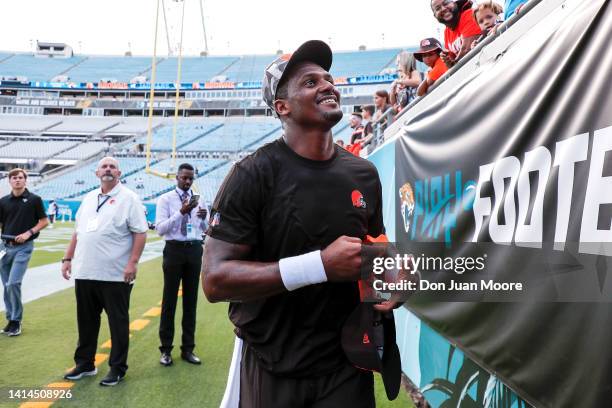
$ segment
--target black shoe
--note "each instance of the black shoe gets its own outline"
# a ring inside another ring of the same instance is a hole
[[[71,380],[75,381],[87,376],[95,376],[97,373],[97,367],[89,368],[85,366],[78,366],[73,369],[64,375],[64,379]]]
[[[11,321],[9,321],[5,327],[1,330],[0,329],[0,333],[8,333],[8,332],[11,327]]]
[[[181,358],[186,361],[192,364],[198,365],[201,364],[201,360],[192,352],[182,352],[181,354]]]
[[[112,368],[107,375],[100,381],[100,385],[103,386],[114,386],[124,379],[125,375],[125,373],[115,372]]]
[[[173,364],[173,360],[171,354],[169,353],[164,352],[161,354],[160,363],[161,365],[165,366],[169,366]]]
[[[6,335],[10,337],[14,336],[18,336],[22,333],[21,322],[19,321],[12,321],[8,324],[11,325],[5,333]]]

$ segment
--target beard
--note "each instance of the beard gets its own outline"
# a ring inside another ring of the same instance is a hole
[[[443,24],[449,28],[454,30],[457,26],[459,22],[461,14],[461,8],[456,2],[454,10],[452,11],[453,17],[448,21],[438,18],[436,19],[442,24]]]
[[[101,178],[102,181],[107,181],[105,182],[112,181],[116,178],[111,174],[104,174]]]
[[[342,118],[343,117],[343,113],[341,109],[337,109],[337,110],[326,112],[323,113],[323,118],[330,123],[332,127],[338,123]]]

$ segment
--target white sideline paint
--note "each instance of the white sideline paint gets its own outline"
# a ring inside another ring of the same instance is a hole
[[[223,398],[219,408],[239,408],[240,386],[240,369],[243,343],[242,339],[236,337],[232,358],[229,370],[227,383]]]
[[[26,303],[74,286],[74,279],[66,280],[61,276],[61,263],[58,262],[27,269],[22,284],[22,303]],[[164,243],[163,239],[154,242],[146,244],[139,263],[145,262],[161,256]],[[0,311],[4,311],[5,307],[4,302],[0,302]]]

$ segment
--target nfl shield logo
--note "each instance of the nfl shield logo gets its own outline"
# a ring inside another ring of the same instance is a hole
[[[219,225],[220,221],[220,213],[216,212],[213,216],[213,218],[210,225],[213,227],[215,227]]]

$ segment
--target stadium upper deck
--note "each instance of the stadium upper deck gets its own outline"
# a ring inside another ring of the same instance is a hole
[[[0,77],[11,78],[23,77],[30,81],[50,81],[59,76],[65,76],[74,82],[98,82],[102,80],[114,80],[120,82],[128,82],[138,76],[150,77],[152,61],[150,57],[123,57],[77,56],[69,58],[43,58],[28,54],[2,52],[0,56]],[[184,57],[182,63],[182,82],[206,82],[216,78],[233,82],[249,82],[261,80],[265,66],[274,59],[275,55],[246,55],[244,56],[228,56]],[[344,77],[378,74],[395,63],[395,57],[401,49],[394,48],[368,51],[338,52],[334,54],[334,65],[331,72],[333,76]],[[176,81],[177,57],[158,58],[156,82],[172,82]]]
[[[152,70],[152,59],[148,57],[108,57],[100,56],[42,57],[31,54],[0,52],[0,113],[23,115],[98,116],[147,116],[151,89],[155,88],[154,116],[174,116],[178,61],[177,57],[157,58],[155,84],[151,84]],[[184,57],[181,66],[181,82],[178,86],[180,103],[179,116],[249,116],[272,115],[260,95],[261,80],[265,67],[276,55]],[[342,96],[343,111],[350,112],[356,107],[370,102],[375,91],[390,84],[396,77],[395,70],[396,57],[401,50],[400,48],[346,52],[335,52],[332,72]]]

